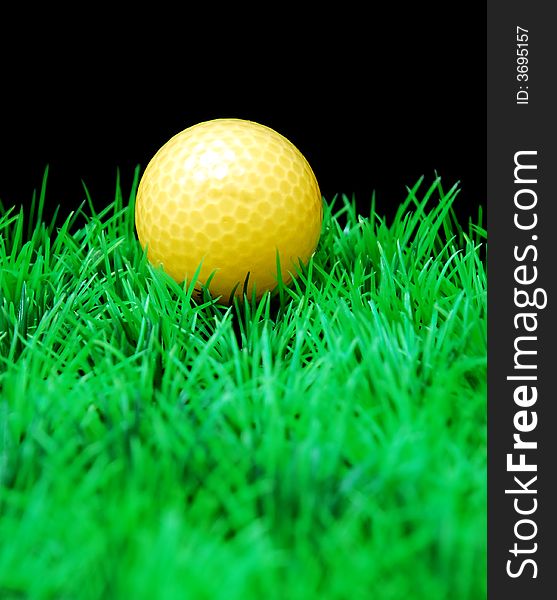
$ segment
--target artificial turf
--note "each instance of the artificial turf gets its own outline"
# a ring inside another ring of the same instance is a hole
[[[456,187],[444,191],[438,178],[431,185],[419,180],[390,220],[379,217],[373,201],[367,214],[357,214],[355,202],[343,196],[326,203],[322,236],[316,255],[294,284],[271,297],[225,306],[195,295],[193,283],[181,286],[148,264],[135,235],[132,216],[138,172],[128,198],[117,184],[115,200],[98,214],[90,200],[74,214],[44,223],[45,182],[30,210],[0,210],[0,599],[16,599],[393,599],[485,598],[486,585],[486,306],[485,233],[481,216],[462,227],[455,216]]]

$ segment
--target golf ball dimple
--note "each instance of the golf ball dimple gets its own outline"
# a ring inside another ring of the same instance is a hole
[[[320,235],[323,211],[321,194],[314,173],[305,158],[293,144],[274,130],[254,122],[237,119],[217,119],[195,125],[175,135],[153,157],[142,176],[137,193],[135,209],[136,228],[141,246],[146,247],[149,261],[156,266],[161,265],[167,273],[179,282],[192,278],[201,264],[197,282],[205,285],[213,273],[209,286],[212,296],[222,296],[226,301],[235,287],[238,297],[243,293],[246,279],[248,296],[254,291],[259,296],[277,286],[277,251],[280,260],[282,279],[287,283],[296,275],[300,259],[305,264],[314,252]]]

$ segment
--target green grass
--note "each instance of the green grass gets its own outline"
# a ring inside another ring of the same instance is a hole
[[[458,189],[443,190],[440,180],[416,183],[389,223],[376,214],[373,202],[367,215],[357,215],[354,201],[342,196],[326,204],[322,238],[316,254],[295,284],[271,298],[226,308],[208,299],[196,302],[192,286],[181,286],[147,263],[134,233],[133,211],[137,172],[129,203],[118,185],[114,202],[97,214],[91,201],[59,225],[42,222],[45,182],[30,213],[0,210],[0,599],[371,599],[457,599],[486,597],[486,310],[485,235],[480,219],[461,228],[452,209]]]

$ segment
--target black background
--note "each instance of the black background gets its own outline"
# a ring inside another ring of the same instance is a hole
[[[329,199],[336,193],[355,194],[364,215],[375,189],[379,213],[391,214],[421,174],[431,183],[437,170],[447,188],[460,179],[462,191],[455,208],[463,215],[475,214],[478,205],[485,205],[485,18],[483,4],[460,12],[454,7],[447,13],[433,5],[412,9],[396,6],[365,14],[330,14],[326,25],[318,19],[303,21],[290,15],[283,21],[264,16],[257,23],[237,22],[218,30],[211,19],[180,21],[172,14],[149,27],[129,24],[85,32],[80,24],[60,34],[30,34],[3,56],[0,132],[0,198],[6,206],[29,203],[33,188],[39,186],[45,166],[49,164],[48,206],[61,205],[63,215],[80,204],[84,197],[81,180],[85,181],[97,206],[104,206],[113,196],[117,167],[127,192],[135,165],[145,166],[157,149],[175,133],[199,121],[219,117],[238,117],[258,121],[279,131],[301,149],[316,173],[323,195]]]

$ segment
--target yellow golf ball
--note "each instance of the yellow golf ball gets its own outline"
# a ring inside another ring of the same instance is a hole
[[[159,150],[149,163],[141,179],[136,197],[135,216],[139,240],[152,265],[160,266],[178,282],[191,279],[201,264],[197,282],[208,286],[213,296],[222,296],[226,301],[235,288],[236,295],[242,295],[245,286],[250,297],[254,287],[257,297],[277,286],[277,253],[280,260],[282,279],[287,283],[296,275],[299,261],[307,262],[317,247],[322,221],[322,198],[314,173],[305,158],[291,142],[275,131],[258,123],[237,119],[216,119],[195,125],[175,135]]]

